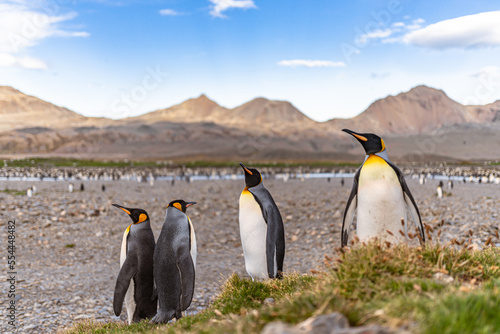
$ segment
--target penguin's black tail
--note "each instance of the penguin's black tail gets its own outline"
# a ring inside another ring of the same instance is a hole
[[[158,309],[157,314],[152,318],[151,323],[155,323],[159,324],[166,323],[174,318],[175,314],[175,310],[171,310],[167,311],[166,310]]]

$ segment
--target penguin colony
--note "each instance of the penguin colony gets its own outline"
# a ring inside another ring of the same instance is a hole
[[[146,318],[155,323],[166,323],[174,318],[179,319],[191,303],[195,285],[197,249],[195,232],[192,222],[186,214],[187,207],[197,203],[179,199],[169,203],[161,232],[156,242],[151,228],[149,216],[145,210],[136,208],[127,208],[117,204],[112,204],[127,213],[132,221],[123,234],[120,258],[120,269],[116,282],[113,304],[115,315],[120,315],[124,300],[129,324]],[[392,243],[409,242],[408,221],[409,216],[415,225],[420,242],[426,242],[419,210],[400,169],[389,159],[383,139],[372,133],[358,133],[345,129],[343,131],[355,137],[364,148],[366,155],[364,161],[355,174],[352,189],[346,205],[342,223],[341,244],[347,247],[353,220],[357,216],[356,233],[361,242],[374,238]],[[247,167],[240,163],[245,176],[245,186],[239,198],[239,227],[246,271],[252,280],[279,279],[283,277],[283,266],[285,254],[285,234],[283,221],[279,210],[271,194],[263,185],[263,178],[257,169]]]

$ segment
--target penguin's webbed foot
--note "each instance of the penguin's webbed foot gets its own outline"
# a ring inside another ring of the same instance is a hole
[[[172,310],[170,311],[158,310],[157,314],[153,317],[150,322],[159,324],[166,323],[174,318],[175,313],[176,312]]]

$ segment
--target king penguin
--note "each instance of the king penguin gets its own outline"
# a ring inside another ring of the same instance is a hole
[[[257,169],[249,168],[240,163],[245,173],[245,180],[246,186],[241,194],[239,202],[239,222],[241,241],[244,255],[246,272],[254,279],[282,278],[283,272],[283,265],[285,253],[285,244],[284,227],[281,215],[277,206],[273,198],[267,189],[263,185],[261,175]]]
[[[425,243],[425,236],[419,210],[400,169],[394,164],[389,159],[383,139],[374,134],[366,133],[358,133],[344,128],[343,131],[355,137],[362,145],[366,153],[365,160],[355,174],[353,180],[353,187],[347,202],[343,218],[341,240],[342,246],[348,245],[348,239],[355,212],[357,213],[357,235],[361,242],[373,238],[396,243],[408,240],[407,210],[420,234],[420,243]],[[404,237],[400,234],[402,218],[404,221]]]
[[[195,233],[192,222],[185,213],[187,208],[197,202],[186,202],[183,200],[176,200],[169,203],[166,210],[166,216],[154,253],[154,274],[158,297],[159,304],[159,308],[156,315],[151,321],[155,323],[165,323],[174,318],[179,319],[182,317],[182,311],[184,311],[190,306],[194,292],[197,249]]]
[[[139,209],[133,209],[124,207],[117,204],[111,204],[114,206],[121,209],[129,215],[133,222],[128,226],[123,235],[120,258],[120,270],[117,279],[114,294],[113,306],[115,315],[119,316],[121,312],[122,306],[124,299],[127,310],[128,323],[138,322],[142,319],[146,318],[150,318],[155,315],[157,307],[157,299],[154,293],[153,262],[153,258],[155,247],[155,239],[150,224],[149,216],[146,211]]]

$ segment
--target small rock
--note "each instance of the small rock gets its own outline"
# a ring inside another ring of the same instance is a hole
[[[266,298],[263,302],[264,305],[273,305],[275,302],[274,298]]]
[[[331,334],[410,334],[410,333],[404,330],[393,330],[391,329],[378,326],[363,326],[361,327],[355,327],[347,329],[336,330]]]
[[[433,278],[438,281],[448,284],[452,283],[454,282],[454,278],[448,275],[438,272],[433,275]]]
[[[91,315],[81,314],[76,316],[72,319],[76,320],[87,319],[92,317]]]
[[[301,332],[287,324],[279,321],[275,322],[272,322],[267,324],[263,329],[261,333],[262,334],[301,334]]]
[[[336,312],[330,314],[317,316],[308,319],[295,326],[301,332],[319,334],[328,334],[332,333],[335,329],[342,329],[349,328],[349,323],[347,319],[343,314]]]

